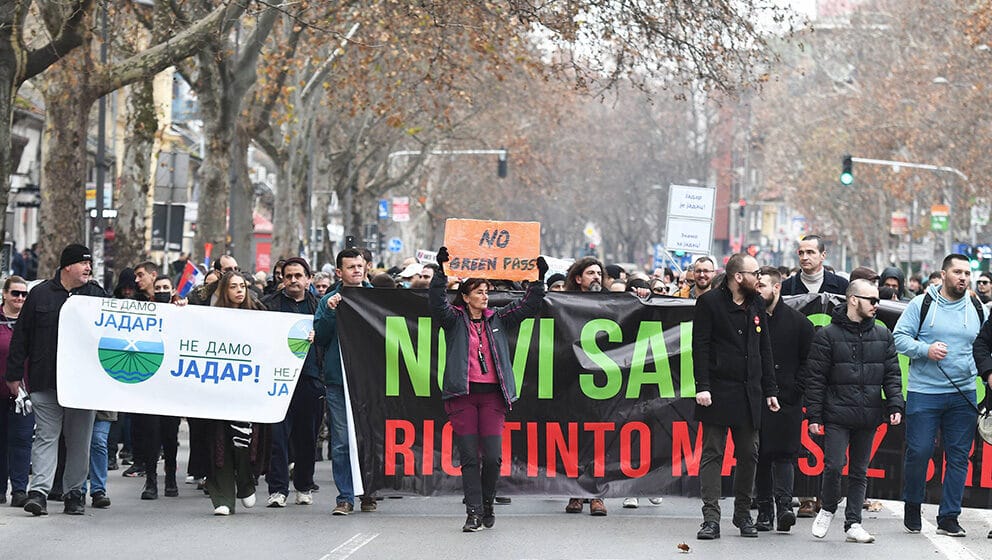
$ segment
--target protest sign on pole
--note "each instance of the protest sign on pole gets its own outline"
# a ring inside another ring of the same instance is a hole
[[[448,275],[463,277],[476,277],[517,281],[536,280],[538,276],[536,261],[540,251],[540,222],[510,222],[458,219],[447,219],[445,226],[445,244],[451,257],[446,266]]]
[[[57,357],[59,403],[67,407],[213,419],[221,419],[273,423],[283,420],[310,344],[308,337],[312,329],[312,317],[296,314],[196,306],[188,306],[79,296],[70,298],[60,311]]]

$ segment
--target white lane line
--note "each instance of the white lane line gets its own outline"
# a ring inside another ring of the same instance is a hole
[[[971,539],[936,535],[936,526],[927,520],[922,518],[922,529],[921,534],[929,540],[945,558],[952,560],[986,560],[978,555],[962,544]],[[885,506],[895,518],[902,520],[904,516],[903,509],[903,502],[883,500]]]
[[[321,558],[320,560],[345,560],[365,545],[369,543],[379,535],[378,533],[370,534],[358,533],[343,543]]]

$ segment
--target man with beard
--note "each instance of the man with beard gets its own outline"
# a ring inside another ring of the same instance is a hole
[[[826,258],[826,251],[824,243],[821,237],[817,235],[808,235],[803,237],[798,246],[797,253],[799,260],[800,272],[783,281],[781,292],[782,296],[810,293],[829,293],[844,295],[848,285],[848,281],[824,268],[823,264]]]
[[[697,299],[692,331],[696,401],[695,416],[703,433],[699,474],[701,490],[703,521],[696,539],[709,540],[720,538],[720,500],[722,484],[721,474],[728,428],[733,434],[737,465],[734,480],[735,497],[733,523],[744,537],[758,537],[758,532],[750,515],[751,491],[754,484],[758,452],[758,438],[764,406],[775,412],[780,409],[767,319],[762,298],[756,293],[760,270],[757,261],[746,253],[732,255],[726,266],[726,282]]]
[[[804,381],[802,375],[814,330],[811,322],[802,314],[780,301],[781,275],[777,267],[765,266],[760,269],[758,291],[764,300],[781,411],[775,413],[763,408],[755,489],[759,513],[755,526],[760,531],[771,531],[775,519],[777,531],[789,531],[796,519],[791,506],[794,481],[794,462],[800,450],[803,414]]]
[[[924,498],[928,466],[939,430],[946,461],[937,520],[937,534],[962,537],[967,534],[958,522],[968,467],[968,460],[977,421],[976,396],[977,369],[973,355],[973,344],[985,319],[982,303],[969,294],[971,271],[969,258],[961,254],[950,254],[942,261],[942,285],[928,287],[924,295],[915,297],[906,307],[893,332],[897,350],[911,359],[906,404],[906,446],[903,491],[905,529],[911,533],[918,533],[922,530],[921,505]]]
[[[711,290],[713,286],[713,281],[716,270],[714,261],[708,257],[704,256],[697,259],[694,264],[693,271],[693,284],[689,292],[689,298],[695,299]]]

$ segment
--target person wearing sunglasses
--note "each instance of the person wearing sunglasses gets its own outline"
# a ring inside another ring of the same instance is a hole
[[[992,301],[992,273],[985,271],[987,272],[982,272],[977,281],[975,290],[978,297],[983,304],[986,304]]]
[[[27,486],[30,468],[32,435],[34,428],[34,413],[21,414],[17,412],[14,405],[17,394],[12,394],[5,383],[0,383],[0,504],[5,503],[9,479],[10,485],[12,507],[23,507],[27,499]],[[2,297],[2,307],[0,307],[0,372],[6,372],[6,360],[14,326],[28,293],[26,281],[19,276],[9,276],[3,284]]]
[[[720,499],[723,482],[722,471],[729,429],[734,441],[734,453],[737,464],[733,487],[735,496],[733,522],[743,537],[758,537],[758,531],[750,514],[751,493],[755,480],[762,411],[766,406],[773,412],[780,410],[765,304],[757,290],[760,269],[754,257],[739,252],[729,259],[725,269],[725,281],[696,300],[692,331],[693,373],[696,391],[695,417],[703,434],[699,473],[703,520],[696,539],[709,540],[720,538]]]
[[[811,434],[824,435],[824,468],[821,492],[822,507],[812,525],[813,537],[825,538],[841,497],[841,478],[843,468],[848,465],[848,486],[844,526],[847,542],[870,543],[876,539],[862,527],[862,510],[867,488],[867,468],[877,427],[885,421],[895,426],[901,422],[904,405],[902,394],[902,378],[894,339],[888,328],[875,320],[879,302],[878,288],[867,280],[859,279],[849,284],[846,294],[846,305],[834,307],[831,324],[820,329],[814,337],[808,354],[805,373],[807,417]]]

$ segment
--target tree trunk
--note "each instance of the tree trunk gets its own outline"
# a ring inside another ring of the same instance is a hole
[[[43,152],[41,189],[39,277],[50,277],[57,266],[61,250],[70,243],[84,243],[87,218],[85,212],[85,185],[88,158],[87,141],[89,111],[95,101],[87,84],[80,82],[90,76],[93,70],[87,44],[61,60],[59,64],[49,69],[44,92],[46,111],[44,139],[46,148]]]
[[[239,263],[243,270],[254,270],[254,265],[252,241],[253,236],[254,188],[249,176],[247,161],[247,153],[250,140],[245,129],[238,125],[232,136],[233,140],[230,150],[231,166],[229,171],[232,191],[229,219],[231,223],[232,241],[232,254]]]
[[[117,203],[118,215],[116,222],[114,248],[114,267],[118,272],[125,267],[134,266],[146,256],[147,206],[151,173],[150,160],[158,124],[154,105],[152,80],[134,84],[130,89],[127,101],[128,105],[127,131],[124,140],[124,152]]]
[[[298,221],[295,215],[296,207],[292,193],[295,189],[290,187],[297,178],[293,173],[294,166],[301,155],[295,152],[288,157],[275,160],[277,164],[277,191],[275,195],[273,218],[273,241],[271,249],[272,262],[282,257],[293,254],[292,249],[299,238],[298,233]]]
[[[15,84],[16,64],[12,56],[0,56],[0,208],[7,208],[10,188],[10,175],[15,169],[16,162],[12,162],[12,154],[11,131],[13,118],[14,100],[18,88]],[[4,242],[7,229],[6,218],[6,212],[0,212],[0,242]],[[12,54],[4,51],[4,55]]]
[[[227,251],[227,211],[230,194],[229,173],[233,127],[227,114],[232,110],[224,96],[219,70],[213,64],[212,57],[201,55],[201,71],[208,74],[202,86],[197,89],[203,123],[205,150],[204,159],[199,169],[201,186],[198,202],[197,230],[194,240],[193,254],[203,255],[206,242],[213,244],[211,259],[215,260]]]

